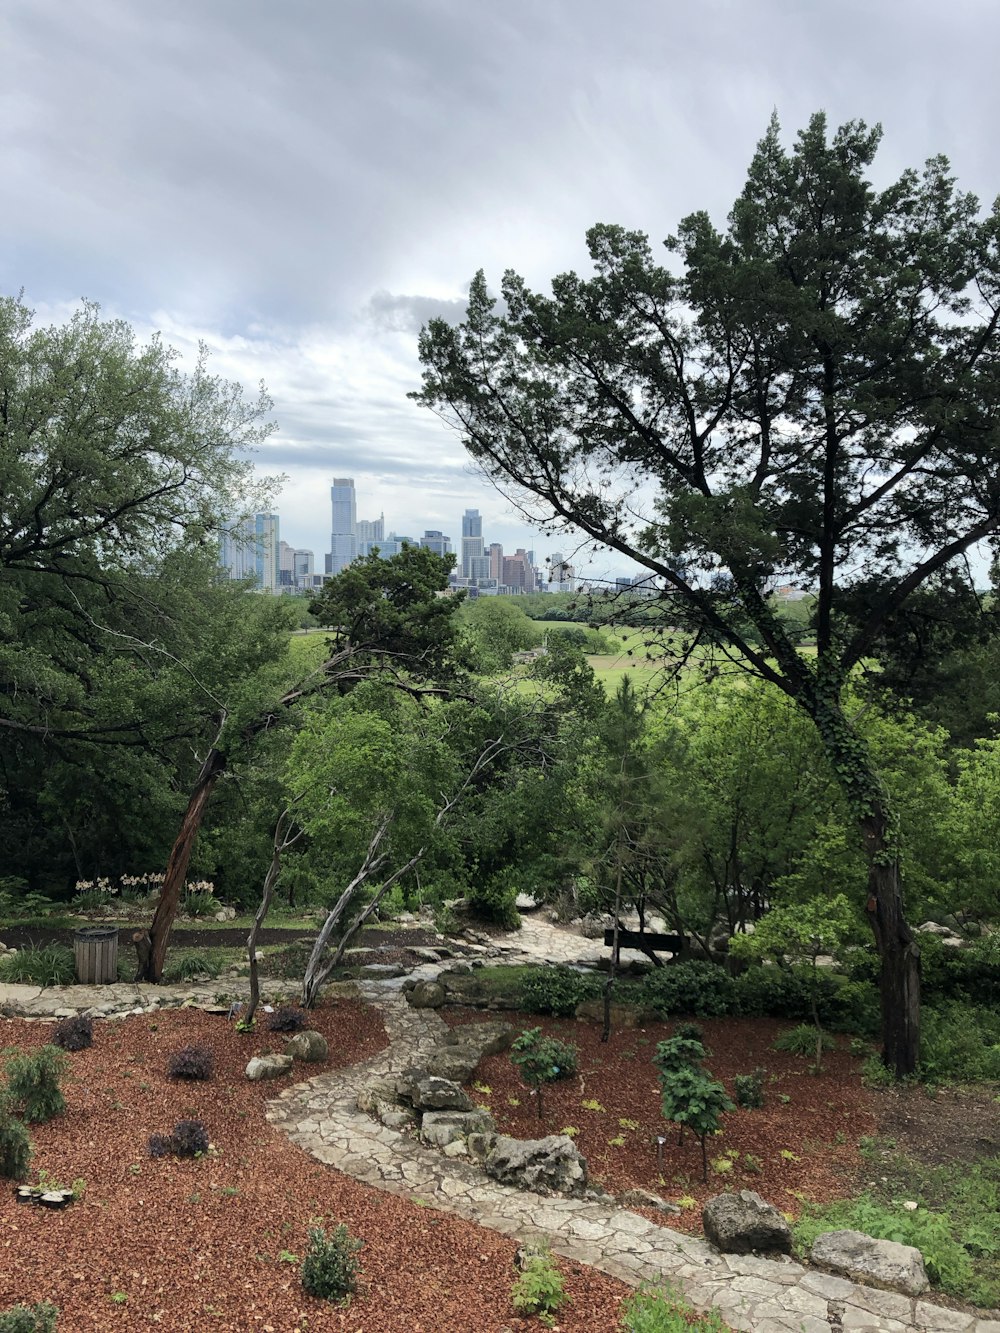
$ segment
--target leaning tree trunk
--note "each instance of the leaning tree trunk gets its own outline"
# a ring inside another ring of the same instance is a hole
[[[920,952],[903,912],[898,833],[886,792],[873,764],[865,741],[855,732],[837,700],[828,695],[813,715],[835,774],[858,824],[868,868],[868,888],[866,911],[879,955],[883,1060],[899,1079],[915,1073],[919,1060],[920,1007]]]
[[[144,947],[139,949],[140,961],[136,980],[157,982],[161,980],[169,933],[177,912],[193,848],[209,798],[227,763],[227,755],[213,746],[203,763],[169,857],[162,888],[147,941],[143,941]]]

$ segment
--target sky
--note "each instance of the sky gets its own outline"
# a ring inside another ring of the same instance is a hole
[[[188,359],[206,342],[215,372],[253,387],[266,382],[279,428],[255,459],[260,474],[287,476],[276,497],[283,539],[321,554],[329,548],[331,478],[354,476],[360,519],[385,515],[386,529],[419,537],[426,528],[444,530],[458,547],[464,508],[480,509],[485,539],[546,552],[569,545],[542,536],[474,471],[457,437],[405,396],[419,385],[416,334],[432,315],[460,318],[469,281],[480,267],[495,287],[507,267],[543,288],[556,273],[586,267],[585,231],[597,221],[623,223],[661,241],[685,214],[704,208],[722,225],[773,110],[789,138],[820,108],[835,125],[855,117],[883,124],[886,136],[873,174],[888,180],[939,151],[948,155],[961,185],[989,201],[1000,188],[1000,87],[995,76],[1000,9],[990,0],[604,0],[127,0],[0,0],[0,181],[0,292],[23,295],[43,322],[59,322],[83,298],[132,323],[143,338],[157,330]],[[580,570],[615,574],[613,558],[597,556]]]

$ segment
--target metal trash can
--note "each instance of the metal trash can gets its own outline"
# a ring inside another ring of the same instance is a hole
[[[105,984],[117,982],[118,978],[117,969],[119,932],[116,926],[83,927],[74,931],[74,948],[76,975],[79,982],[87,984]]]

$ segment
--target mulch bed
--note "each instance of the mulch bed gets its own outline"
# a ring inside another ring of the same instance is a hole
[[[671,1201],[685,1200],[679,1217],[644,1211],[649,1218],[692,1233],[701,1231],[701,1205],[710,1197],[726,1190],[753,1189],[787,1213],[798,1214],[804,1201],[825,1203],[851,1193],[860,1168],[859,1139],[877,1132],[877,1098],[861,1084],[859,1061],[842,1049],[825,1056],[821,1074],[810,1073],[808,1060],[772,1050],[775,1037],[790,1025],[777,1020],[699,1019],[710,1053],[705,1066],[732,1091],[734,1075],[762,1066],[767,1070],[765,1107],[755,1110],[738,1109],[723,1116],[723,1134],[708,1141],[708,1183],[702,1180],[701,1144],[688,1133],[679,1147],[676,1128],[662,1119],[657,1073],[651,1062],[656,1043],[673,1034],[674,1023],[652,1024],[643,1029],[613,1031],[607,1044],[601,1043],[599,1023],[514,1013],[503,1015],[519,1029],[535,1027],[579,1047],[579,1074],[543,1087],[543,1120],[538,1120],[536,1096],[522,1083],[509,1055],[487,1057],[478,1068],[477,1081],[490,1092],[474,1091],[476,1100],[489,1107],[500,1132],[522,1138],[535,1138],[575,1126],[575,1141],[587,1162],[590,1176],[614,1194],[641,1186]],[[450,1026],[481,1020],[481,1015],[466,1009],[440,1010]],[[663,1136],[661,1172],[657,1155],[657,1137]],[[598,1102],[600,1109],[584,1107],[584,1102]]]
[[[31,1130],[35,1148],[32,1180],[43,1170],[62,1185],[84,1177],[86,1196],[60,1213],[15,1203],[12,1189],[0,1193],[0,1308],[48,1298],[60,1308],[59,1333],[147,1330],[287,1333],[345,1329],[355,1333],[463,1333],[538,1328],[537,1322],[515,1318],[509,1301],[516,1242],[446,1214],[368,1188],[316,1162],[265,1121],[262,1105],[293,1077],[262,1084],[247,1082],[243,1071],[250,1056],[281,1048],[281,1037],[264,1031],[239,1036],[225,1018],[190,1009],[94,1023],[94,1047],[72,1055],[65,1115]],[[297,1269],[281,1252],[303,1255],[310,1221],[319,1218],[363,1238],[361,1289],[346,1308],[305,1296]],[[316,1009],[309,1022],[329,1038],[331,1064],[297,1068],[294,1080],[370,1056],[386,1045],[385,1031],[375,1010],[347,999]],[[616,1328],[624,1286],[589,1269],[561,1262],[571,1302],[558,1327],[573,1333]],[[182,1117],[204,1120],[215,1150],[200,1160],[152,1159],[146,1150],[149,1134],[170,1131]],[[173,1082],[164,1074],[169,1053],[186,1044],[208,1044],[215,1055],[215,1076],[208,1082]],[[0,1047],[36,1048],[51,1036],[50,1024],[0,1018]]]

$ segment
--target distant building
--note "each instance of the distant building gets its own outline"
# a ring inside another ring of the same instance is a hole
[[[384,526],[384,514],[380,514],[379,520],[358,520],[356,525],[357,551],[357,556],[365,556],[370,554],[373,546],[382,546],[385,537]]]
[[[528,552],[521,547],[511,556],[504,556],[502,560],[502,584],[512,593],[533,593],[535,589],[535,571]]]
[[[478,577],[472,573],[472,561],[482,560],[484,556],[484,547],[482,533],[482,520],[478,509],[466,509],[462,520],[461,567],[461,573],[464,578],[472,580]],[[490,577],[487,566],[485,577]]]
[[[499,583],[502,579],[503,545],[495,542],[490,544],[487,552],[490,562],[490,577]]]
[[[650,573],[629,577],[616,577],[615,582],[615,592],[631,592],[635,595],[650,598],[658,596],[661,591],[657,582],[657,576]]]
[[[338,574],[357,557],[357,527],[355,491],[353,478],[334,478],[331,490],[331,508],[332,520],[330,553],[326,560],[326,573],[333,575]]]
[[[575,592],[575,570],[573,566],[565,561],[561,552],[554,552],[549,559],[549,566],[546,587],[550,592]]]
[[[279,515],[272,513],[259,513],[225,529],[220,539],[219,565],[232,579],[241,580],[252,577],[258,590],[274,593],[280,591],[279,542]]]
[[[424,534],[419,543],[420,546],[430,550],[441,557],[452,553],[451,538],[437,530],[425,530]]]

